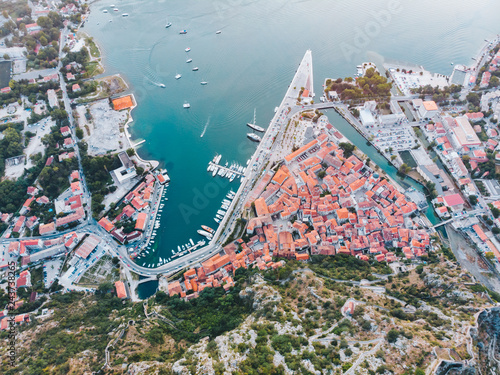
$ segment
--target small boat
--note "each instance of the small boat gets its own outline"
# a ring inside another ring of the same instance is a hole
[[[229,181],[230,182],[232,182],[236,176],[234,173],[233,173],[230,178]]]
[[[178,33],[181,34],[187,34],[187,30],[183,29],[185,30],[182,30]]]
[[[219,224],[220,223],[220,219],[216,218],[214,218],[214,221]]]
[[[183,106],[183,108],[190,108],[190,104],[188,103],[184,103]]]
[[[172,26],[172,23],[171,22],[167,22],[167,25],[166,23],[165,28],[168,28]]]
[[[127,17],[130,15],[127,13],[123,13],[122,15],[123,17]]]
[[[247,133],[247,137],[251,140],[255,142],[260,142],[262,140],[261,137],[254,133]]]
[[[103,13],[108,13],[108,11],[109,10],[105,9],[104,8]]]
[[[197,71],[200,69],[197,67],[195,67],[191,70],[193,71]]]
[[[193,61],[192,58],[190,58],[186,60],[186,63],[191,63]]]
[[[265,129],[261,127],[256,125],[256,109],[254,109],[254,116],[253,123],[247,123],[247,127],[248,126],[252,129],[261,132],[265,132]]]
[[[203,230],[197,230],[197,233],[209,239],[212,239],[212,234]]]
[[[185,48],[185,52],[189,52],[191,49],[192,48],[189,47]]]
[[[203,225],[201,225],[202,229],[208,232],[209,233],[213,234],[215,231],[211,228],[207,226]]]
[[[180,74],[176,74],[175,76],[175,80],[176,78],[177,80],[181,78],[183,76]]]
[[[116,8],[112,9],[116,12],[118,11],[118,8]]]
[[[201,85],[206,85],[209,83],[205,81],[203,81],[202,80]]]
[[[165,84],[161,83],[163,84],[159,84],[159,87],[164,88],[166,87]]]
[[[221,30],[217,30],[219,31],[216,31],[216,34],[221,34]]]
[[[212,176],[215,177],[216,176],[218,171],[218,167],[216,167],[213,169]]]
[[[194,246],[194,241],[190,238],[189,240],[191,244],[191,246]]]

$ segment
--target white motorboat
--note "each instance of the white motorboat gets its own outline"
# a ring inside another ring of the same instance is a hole
[[[207,238],[208,239],[212,239],[212,234],[206,231],[202,230],[197,230],[197,233]]]
[[[183,108],[190,108],[190,104],[188,103],[184,103],[183,106]]]
[[[176,74],[175,77],[176,80],[180,79],[182,76],[181,74]]]

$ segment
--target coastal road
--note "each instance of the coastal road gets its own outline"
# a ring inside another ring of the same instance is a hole
[[[81,157],[77,143],[78,139],[75,132],[75,123],[72,111],[70,100],[68,96],[66,84],[63,76],[60,70],[62,67],[62,59],[64,58],[65,54],[63,50],[68,34],[67,28],[63,28],[60,34],[59,51],[59,59],[57,69],[59,77],[62,94],[62,98],[64,103],[64,107],[67,113],[71,131],[71,137],[75,143],[74,147],[74,151],[78,161],[80,176],[80,182],[82,186],[83,194],[83,201],[87,203],[85,208],[87,216],[87,223],[90,223],[92,213],[91,210],[91,195],[86,183],[86,181],[81,162]]]

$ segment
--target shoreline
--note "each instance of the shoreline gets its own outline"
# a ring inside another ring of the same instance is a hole
[[[128,144],[128,148],[133,148],[135,152],[134,158],[136,158],[138,167],[141,163],[145,167],[149,166],[151,172],[159,168],[160,162],[156,160],[143,160],[138,154],[136,147],[138,144],[132,141],[132,136],[129,130],[131,124],[134,120],[132,112],[138,105],[137,101],[133,92],[129,93],[131,94],[120,95],[116,97],[120,97],[130,95],[134,104],[129,110],[129,116],[126,122],[123,126],[124,131]],[[89,47],[85,43],[85,48],[89,49],[89,54],[92,60],[97,61],[102,68],[103,72],[99,74],[100,78],[92,77],[92,80],[101,79],[101,78],[117,76],[123,81],[126,86],[125,94],[131,88],[130,84],[122,77],[120,73],[116,73],[108,76],[103,76],[106,72],[106,67],[103,61],[103,53],[96,38],[86,31],[81,31],[81,24],[77,30],[77,34],[80,33],[86,37],[91,38],[99,53],[99,57],[92,57],[92,55]],[[89,11],[92,12],[91,6],[98,1],[93,2],[89,3]]]
[[[134,120],[132,115],[132,111],[138,106],[137,102],[133,93],[129,94],[130,95],[134,104],[129,110],[129,117],[123,127],[126,138],[128,142],[129,148],[133,148],[135,152],[134,158],[136,158],[139,166],[139,162],[146,166],[149,164],[151,172],[159,167],[160,162],[156,160],[144,160],[138,155],[136,147],[139,143],[132,143],[132,137],[129,131],[130,125]],[[123,81],[130,87],[126,81],[120,76]],[[141,145],[146,142],[140,142]]]

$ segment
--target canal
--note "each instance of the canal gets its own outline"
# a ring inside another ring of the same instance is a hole
[[[399,174],[397,169],[385,158],[380,154],[376,148],[369,144],[365,138],[340,115],[335,110],[324,110],[325,115],[327,115],[331,124],[336,128],[356,146],[360,150],[365,154],[376,164],[394,180],[398,182],[404,189],[412,187],[426,195],[427,195],[426,190],[423,185],[408,177],[404,177]],[[436,215],[429,199],[427,199],[428,203],[428,207],[425,212],[426,216],[432,224],[436,224],[440,222],[440,220]]]

